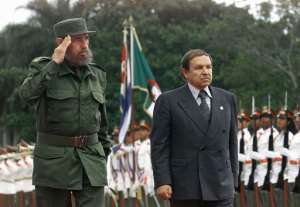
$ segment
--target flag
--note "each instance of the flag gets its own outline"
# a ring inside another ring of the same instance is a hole
[[[127,27],[125,27],[123,31],[124,35],[123,42],[121,64],[121,78],[120,105],[122,115],[121,116],[120,128],[119,137],[119,143],[123,143],[131,123],[132,109],[132,89],[138,89],[146,93],[146,97],[144,102],[143,107],[146,113],[151,117],[153,116],[153,113],[155,102],[161,93],[160,88],[156,81],[149,65],[143,53],[134,27],[131,24],[130,29],[130,50],[128,49],[127,40]]]
[[[143,107],[146,113],[151,117],[153,116],[153,113],[155,102],[160,94],[161,94],[161,91],[159,86],[155,79],[150,67],[143,53],[142,54],[142,49],[136,32],[134,27],[132,27],[132,31],[133,35],[131,47],[132,49],[132,59],[133,82],[133,87],[134,89],[138,89],[146,93],[147,93],[144,103]]]
[[[130,125],[131,119],[132,103],[131,105],[132,99],[132,76],[129,58],[128,52],[127,41],[127,31],[128,30],[124,29],[123,45],[122,49],[121,58],[121,79],[120,100],[120,105],[121,115],[120,128],[119,135],[118,140],[119,138],[119,143],[123,143]]]

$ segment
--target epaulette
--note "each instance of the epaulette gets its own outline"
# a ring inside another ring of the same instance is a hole
[[[37,57],[32,60],[32,63],[44,63],[52,61],[51,60],[51,58],[49,57],[43,56],[41,57]]]
[[[89,63],[89,65],[101,70],[105,72],[107,71],[102,67],[103,66],[98,65],[95,63]]]

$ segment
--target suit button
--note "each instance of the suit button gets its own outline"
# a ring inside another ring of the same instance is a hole
[[[223,128],[222,133],[225,133],[227,131],[224,129]]]

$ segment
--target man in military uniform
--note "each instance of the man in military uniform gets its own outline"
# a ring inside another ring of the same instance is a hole
[[[300,166],[300,129],[300,108],[299,106],[295,112],[295,114],[294,121],[297,127],[298,132],[294,135],[293,139],[293,143],[291,144],[291,148],[292,152],[297,152],[298,157],[298,162],[290,163],[292,164]],[[294,195],[295,205],[293,206],[300,206],[300,167],[298,167],[298,172],[296,172],[297,175],[295,179]],[[291,179],[293,179],[292,177]]]
[[[99,66],[91,62],[92,56],[89,46],[89,34],[95,31],[88,31],[85,20],[81,18],[73,18],[56,23],[53,27],[57,45],[51,58],[35,58],[30,65],[30,72],[20,88],[20,96],[29,103],[35,105],[37,113],[37,142],[34,151],[34,160],[33,183],[36,188],[37,207],[64,207],[69,205],[71,192],[74,195],[76,206],[80,207],[87,206],[104,206],[104,187],[107,183],[106,176],[106,162],[105,155],[109,154],[110,142],[106,135],[107,122],[105,104],[106,72]]]
[[[254,178],[255,198],[256,206],[260,205],[265,206],[269,205],[269,199],[270,197],[268,193],[269,179],[270,165],[271,161],[268,161],[268,156],[269,152],[273,151],[273,137],[277,136],[278,132],[272,124],[272,119],[274,118],[274,114],[270,107],[265,106],[262,110],[260,117],[261,128],[257,132],[257,151],[254,150],[251,154],[252,159],[254,159],[256,163],[256,167],[254,173]]]
[[[237,193],[236,198],[238,198],[240,206],[242,207],[247,206],[246,202],[245,187],[246,186],[248,185],[249,177],[251,173],[252,163],[249,154],[252,150],[251,134],[250,133],[248,129],[249,124],[251,120],[250,115],[245,111],[243,110],[242,109],[238,115],[238,127],[239,129],[237,134],[238,144],[238,149],[239,155],[238,153],[239,167],[239,185],[237,189]]]
[[[259,110],[254,107],[251,116],[250,115],[251,120],[249,130],[252,135],[251,134],[250,149],[249,147],[250,152],[248,152],[248,156],[250,159],[246,162],[243,164],[246,165],[248,169],[247,165],[251,165],[251,171],[247,181],[245,181],[246,188],[247,206],[249,207],[256,206],[257,200],[257,198],[259,194],[259,189],[255,186],[254,179],[254,174],[256,169],[257,163],[256,159],[252,158],[251,155],[251,151],[256,152],[258,151],[257,140],[257,138],[261,135],[260,130],[261,126],[260,119],[261,114]]]

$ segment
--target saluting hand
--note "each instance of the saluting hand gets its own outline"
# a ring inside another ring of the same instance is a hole
[[[52,60],[58,64],[62,63],[65,57],[65,54],[68,47],[71,43],[71,38],[69,34],[68,37],[67,35],[59,45],[60,46],[56,47],[52,56]]]
[[[170,199],[172,195],[172,189],[170,185],[161,185],[163,186],[159,186],[156,191],[157,194],[161,199],[166,200]]]

